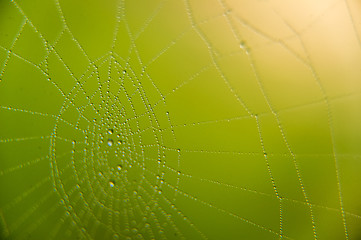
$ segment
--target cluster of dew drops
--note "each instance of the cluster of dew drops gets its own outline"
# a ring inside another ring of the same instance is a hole
[[[112,138],[108,138],[107,143],[107,145],[111,147],[112,145],[113,147],[114,142]],[[109,135],[112,135],[114,131],[112,130],[114,129],[109,129],[108,132]],[[121,145],[122,143],[121,139],[120,141],[119,139],[117,142],[118,145]],[[120,138],[120,136],[118,133],[117,137]]]
[[[113,135],[114,131],[113,129],[108,129],[108,130],[107,134],[108,132],[109,137],[107,141],[107,145],[110,147],[112,147],[114,145],[114,141],[112,137],[111,139],[111,135]],[[110,181],[109,179],[109,185],[110,187],[114,187],[115,185],[115,180],[111,179]],[[118,134],[117,137],[118,137],[117,143],[118,145],[122,145],[123,143],[119,138],[120,138],[120,134]],[[122,170],[122,167],[119,163],[117,166],[117,170]]]

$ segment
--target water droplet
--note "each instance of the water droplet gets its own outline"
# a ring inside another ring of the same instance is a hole
[[[267,153],[264,153],[264,157],[266,158],[267,157]]]
[[[115,181],[111,180],[109,182],[109,186],[112,187],[116,186],[115,185]]]
[[[133,233],[137,233],[139,231],[135,228],[133,228],[132,231]]]
[[[107,144],[108,146],[112,146],[113,144],[113,140],[112,139],[108,139]]]
[[[98,175],[101,176],[103,175],[102,172],[99,172]]]
[[[179,175],[181,175],[181,172],[179,171],[176,173]]]
[[[117,240],[118,238],[119,240],[119,235],[118,234],[114,234],[113,237],[113,239]]]
[[[121,165],[117,165],[117,169],[120,170],[122,169],[122,166]]]
[[[159,181],[160,177],[158,174],[156,177]]]
[[[241,49],[245,49],[246,46],[245,41],[241,41],[240,46]]]
[[[123,143],[121,142],[123,141],[119,140],[117,141],[118,145],[121,145]]]
[[[113,129],[109,129],[108,132],[108,134],[113,134]]]
[[[126,74],[126,70],[123,70],[123,74]]]

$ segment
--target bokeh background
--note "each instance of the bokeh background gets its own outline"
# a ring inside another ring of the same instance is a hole
[[[288,1],[274,0],[104,0],[77,1],[65,0],[0,0],[0,239],[321,239],[361,239],[361,3],[357,0],[292,0]]]

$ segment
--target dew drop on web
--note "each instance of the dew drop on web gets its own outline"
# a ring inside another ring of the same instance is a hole
[[[241,41],[240,46],[241,49],[245,49],[245,42],[243,41]]]
[[[112,187],[116,186],[115,185],[115,181],[111,180],[109,182],[109,186]]]
[[[108,146],[112,146],[113,144],[113,140],[112,139],[108,139],[107,144]]]

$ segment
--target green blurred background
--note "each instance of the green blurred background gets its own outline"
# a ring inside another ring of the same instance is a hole
[[[0,0],[0,239],[7,239],[321,239],[361,239],[361,3],[357,0],[284,1],[274,0],[255,1],[251,0],[96,0],[82,1],[60,0]]]

